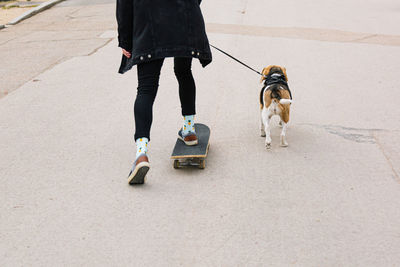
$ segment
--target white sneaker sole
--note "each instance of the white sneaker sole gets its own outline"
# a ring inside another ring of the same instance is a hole
[[[178,138],[183,141],[186,145],[191,146],[197,145],[198,144],[198,140],[192,141],[186,141],[179,135],[178,134]]]
[[[134,171],[128,176],[129,184],[144,184],[145,182],[146,175],[150,168],[150,166],[148,162],[141,162],[135,167]]]

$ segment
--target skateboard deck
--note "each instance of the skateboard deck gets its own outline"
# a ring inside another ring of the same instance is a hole
[[[196,166],[201,169],[205,169],[205,159],[208,153],[210,142],[209,144],[210,134],[210,129],[207,125],[196,123],[194,127],[198,138],[198,144],[193,146],[186,145],[183,141],[178,138],[177,139],[175,146],[172,153],[171,157],[174,161],[173,165],[175,169],[187,166]]]

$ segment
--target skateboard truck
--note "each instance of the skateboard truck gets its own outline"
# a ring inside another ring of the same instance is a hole
[[[197,158],[187,158],[185,159],[175,159],[173,165],[174,168],[177,169],[184,167],[192,166],[196,166],[200,169],[204,169],[205,167],[205,159]]]

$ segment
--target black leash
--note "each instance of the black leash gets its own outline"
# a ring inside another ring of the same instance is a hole
[[[264,82],[269,82],[270,84],[279,83],[284,84],[289,92],[290,96],[290,99],[292,99],[292,95],[288,85],[286,81],[284,79],[278,78],[272,78],[271,76],[267,76],[258,71],[257,71],[246,64],[242,62],[236,58],[222,50],[210,44],[210,46],[224,54],[233,59],[239,63],[243,65],[251,70],[264,77],[267,80]]]
[[[210,46],[224,54],[241,64],[253,71],[260,75],[264,77],[267,77],[261,73],[262,72],[257,71],[246,64],[242,62],[236,58],[222,50],[210,44]]]

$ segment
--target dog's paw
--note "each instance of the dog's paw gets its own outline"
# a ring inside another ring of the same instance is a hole
[[[267,138],[265,142],[265,145],[266,149],[270,149],[271,147],[271,139],[269,138]]]
[[[280,146],[283,147],[287,147],[288,145],[287,140],[286,142],[285,136],[281,136],[280,139]]]

